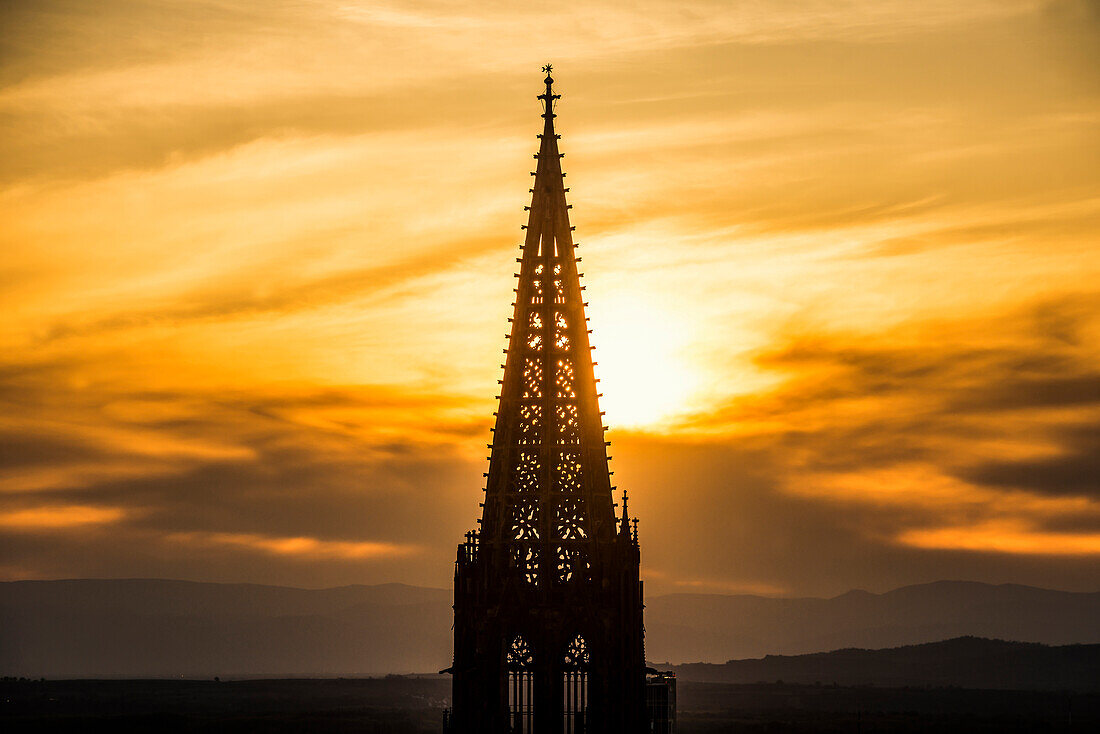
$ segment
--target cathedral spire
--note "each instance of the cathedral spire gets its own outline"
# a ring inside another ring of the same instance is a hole
[[[542,590],[588,577],[591,566],[615,532],[602,415],[599,409],[583,296],[564,186],[553,109],[556,95],[547,64],[546,91],[538,97],[544,104],[544,123],[529,211],[508,349],[490,462],[482,527],[482,547],[498,555],[501,568],[515,568],[526,582]]]
[[[578,265],[555,126],[553,79],[549,63],[544,70],[543,125],[521,253],[498,409],[492,435],[480,533],[468,535],[456,558],[455,589],[454,731],[466,733],[605,734],[645,731],[642,601],[638,544],[616,526],[602,417]]]

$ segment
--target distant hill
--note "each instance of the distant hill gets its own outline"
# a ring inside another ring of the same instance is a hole
[[[450,591],[393,584],[312,590],[245,584],[219,584],[161,580],[64,580],[0,582],[0,675],[61,677],[94,676],[357,676],[436,671],[450,664],[452,611]],[[996,586],[965,582],[937,582],[878,594],[852,592],[830,599],[778,599],[752,596],[674,595],[648,598],[646,616],[648,659],[676,663],[810,653],[840,648],[887,648],[969,635],[1049,644],[1100,643],[1100,593],[1081,594],[1009,585]]]
[[[1026,689],[1100,691],[1100,645],[1053,646],[969,637],[961,637],[938,642],[878,650],[850,649],[796,656],[769,655],[759,659],[732,660],[722,664],[690,664],[662,667],[676,672],[678,677],[687,681],[733,683],[774,682],[853,686],[870,685],[885,687],[923,686],[992,689]]]
[[[970,636],[1051,644],[1100,643],[1100,593],[1073,593],[1010,584],[998,585],[957,581],[941,581],[927,584],[907,586],[880,595],[854,590],[833,598],[772,598],[748,595],[675,594],[646,600],[647,658],[654,661],[683,662],[713,662],[775,654],[797,655],[851,647],[886,648]]]

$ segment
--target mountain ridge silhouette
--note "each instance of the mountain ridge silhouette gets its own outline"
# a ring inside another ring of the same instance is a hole
[[[965,636],[942,641],[875,650],[852,648],[801,655],[769,655],[754,659],[730,660],[721,664],[695,663],[657,667],[675,672],[679,678],[693,682],[743,684],[760,682],[852,686],[913,687],[951,687],[984,689],[1100,691],[1100,644],[1080,644],[1057,646]]]
[[[451,591],[396,583],[309,589],[282,586],[148,579],[66,579],[1,582],[0,587],[0,676],[196,676],[231,675],[354,676],[433,672],[449,665],[451,652]],[[829,598],[792,598],[743,595],[671,594],[647,599],[647,659],[675,663],[714,663],[772,655],[795,655],[847,648],[888,648],[969,636],[1049,644],[1100,643],[1100,592],[1068,592],[1011,584],[994,585],[967,581],[945,581],[901,587],[881,594],[855,590]]]

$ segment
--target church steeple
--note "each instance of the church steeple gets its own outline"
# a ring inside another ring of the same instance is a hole
[[[548,63],[543,94],[543,126],[526,225],[505,366],[493,436],[480,533],[471,533],[459,550],[455,580],[454,730],[468,732],[639,732],[644,722],[644,665],[638,547],[625,522],[616,528],[605,439],[581,285],[555,125],[553,81]]]
[[[563,178],[554,123],[553,79],[547,72],[542,133],[530,203],[500,401],[494,433],[482,525],[482,549],[506,556],[527,583],[545,588],[586,575],[599,547],[615,533],[602,415],[599,410],[585,307]]]

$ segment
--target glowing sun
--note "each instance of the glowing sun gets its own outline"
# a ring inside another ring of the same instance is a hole
[[[683,324],[674,319],[671,314],[659,310],[635,298],[625,297],[606,302],[591,319],[596,326],[593,342],[595,346],[596,375],[600,380],[598,391],[604,393],[599,403],[607,415],[608,426],[634,428],[653,427],[677,413],[685,410],[688,399],[697,386],[698,378],[686,361],[685,350],[690,336]]]

